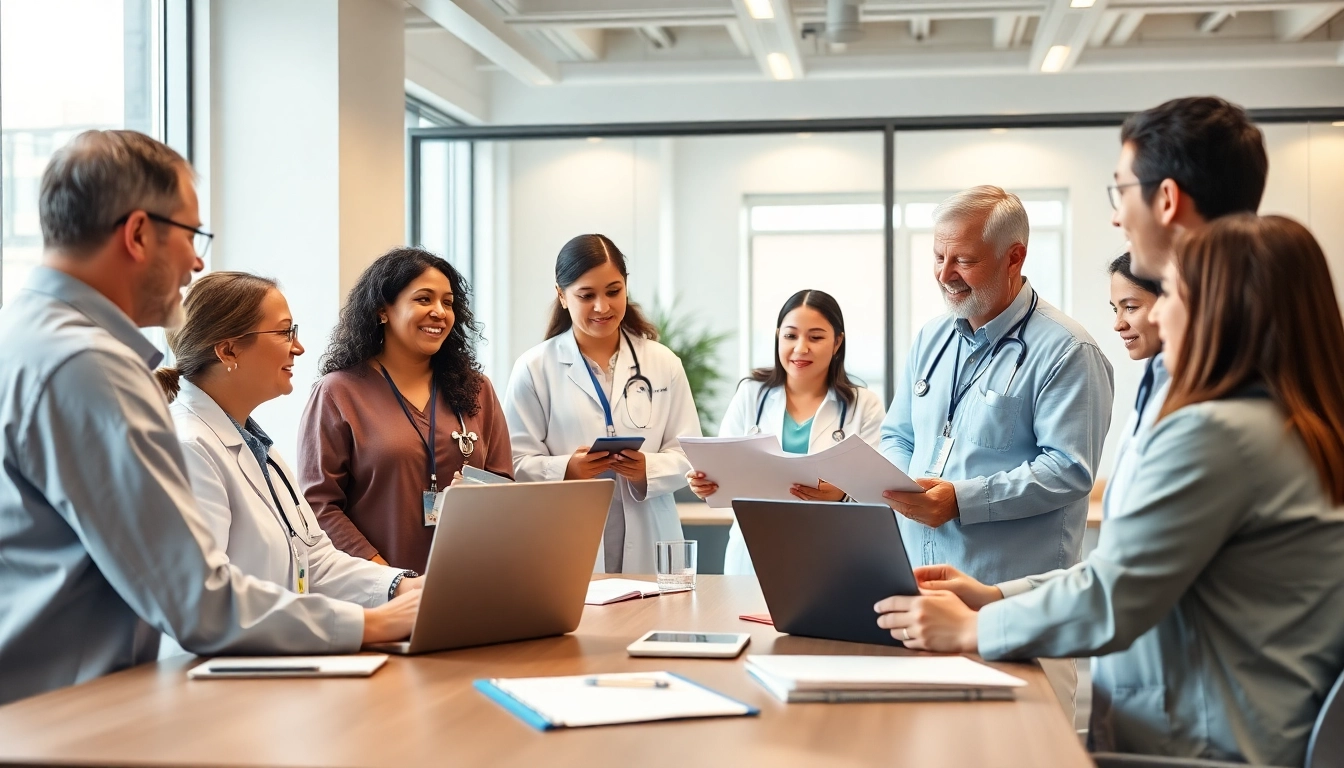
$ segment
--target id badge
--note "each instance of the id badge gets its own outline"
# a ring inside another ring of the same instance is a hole
[[[296,559],[298,572],[297,585],[297,593],[306,595],[309,591],[309,554],[308,547],[302,543],[295,541],[295,547]]]
[[[955,442],[955,437],[940,435],[935,445],[934,456],[925,476],[941,478]]]
[[[425,527],[436,527],[443,508],[444,500],[446,491],[433,491],[427,490],[422,492],[422,496],[423,518]]]

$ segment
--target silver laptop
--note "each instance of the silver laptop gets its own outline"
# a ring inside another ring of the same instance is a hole
[[[579,623],[615,485],[612,479],[457,486],[449,488],[431,548],[417,619],[409,642],[369,644],[366,649],[399,654],[416,654],[565,634],[574,630]]]

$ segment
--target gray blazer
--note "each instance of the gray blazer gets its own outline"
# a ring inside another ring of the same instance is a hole
[[[317,595],[300,595],[240,573],[201,528],[179,443],[164,399],[149,370],[161,356],[119,308],[88,285],[53,269],[38,268],[23,291],[0,311],[0,565],[0,704],[156,659],[160,631],[170,633],[185,649],[200,653],[313,653],[357,651],[363,632],[363,608]]]
[[[1139,464],[1125,498],[1102,528],[1098,547],[1085,561],[1026,592],[984,607],[979,614],[979,651],[987,659],[1096,656],[1091,737],[1095,749],[1288,765],[1301,765],[1312,725],[1326,693],[1344,667],[1344,508],[1334,508],[1299,437],[1286,426],[1283,413],[1269,398],[1250,396],[1187,406],[1161,420],[1137,445]]]

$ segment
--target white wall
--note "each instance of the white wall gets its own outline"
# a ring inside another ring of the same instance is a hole
[[[287,456],[294,458],[299,419],[344,296],[362,269],[380,253],[404,240],[404,66],[402,9],[391,3],[361,0],[216,0],[208,4],[208,28],[197,65],[204,70],[198,168],[204,175],[206,221],[218,235],[211,254],[211,270],[246,270],[280,279],[307,351],[295,364],[295,393],[262,406],[256,416]]]
[[[732,381],[744,374],[743,258],[745,249],[743,199],[754,194],[880,193],[882,170],[881,137],[869,134],[817,134],[805,139],[794,136],[701,137],[675,140],[537,141],[495,145],[495,152],[508,155],[507,166],[491,175],[495,196],[508,195],[505,246],[477,257],[502,261],[511,275],[507,309],[497,306],[490,311],[509,316],[508,341],[490,334],[497,363],[490,372],[500,386],[517,355],[540,340],[553,290],[554,255],[569,236],[597,231],[611,236],[631,258],[633,297],[648,303],[659,290],[653,281],[670,255],[674,287],[684,309],[709,328],[734,334],[719,350],[723,373]],[[1112,327],[1106,264],[1125,248],[1120,232],[1113,227],[1105,187],[1111,180],[1119,145],[1117,129],[929,132],[897,134],[897,194],[952,190],[989,182],[1012,190],[1067,189],[1069,206],[1065,309],[1091,333],[1116,368],[1116,398],[1111,431],[1116,434],[1130,411],[1143,365],[1129,360]],[[1341,295],[1344,284],[1344,180],[1330,169],[1344,168],[1344,127],[1284,125],[1265,127],[1272,170],[1262,212],[1289,214],[1313,228],[1328,254]],[[708,410],[720,413],[729,393],[724,392]],[[1109,474],[1113,445],[1108,444],[1102,475]],[[799,288],[808,283],[808,275],[799,275]],[[898,263],[898,279],[908,272]]]
[[[734,82],[695,82],[625,83],[536,87],[525,85],[504,73],[494,73],[491,82],[491,121],[497,124],[639,122],[893,116],[1133,111],[1148,108],[1171,98],[1196,94],[1216,94],[1249,108],[1337,106],[1344,102],[1344,68],[1295,68],[1249,67],[1243,70],[1136,72],[1071,72],[1054,75],[1035,74],[834,79],[812,78],[787,82],[762,81],[758,76]]]

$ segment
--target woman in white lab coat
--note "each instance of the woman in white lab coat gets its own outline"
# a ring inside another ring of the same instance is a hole
[[[773,367],[757,369],[740,384],[724,415],[719,434],[724,437],[764,433],[778,435],[784,452],[807,454],[823,451],[855,433],[876,449],[880,440],[880,427],[886,413],[877,394],[851,381],[845,369],[845,330],[841,309],[833,297],[819,290],[802,290],[789,297],[778,314],[776,332],[776,355]],[[741,531],[735,520],[730,530],[723,571],[729,575],[755,574]],[[796,485],[790,491],[802,500],[840,501],[846,497],[842,490],[823,482],[817,487]],[[718,485],[706,472],[692,470],[687,477],[692,491],[703,499],[717,491]]]
[[[556,265],[556,300],[544,342],[523,353],[513,369],[503,403],[513,451],[515,478],[519,481],[586,479],[602,476],[615,477],[617,484],[594,571],[599,572],[654,573],[656,542],[683,538],[672,493],[684,485],[690,465],[678,442],[678,436],[701,436],[698,415],[681,361],[672,351],[657,342],[657,331],[628,298],[626,258],[608,237],[594,234],[575,237],[560,250]],[[587,452],[595,440],[602,436],[644,437],[642,448],[615,453]]]
[[[251,415],[259,404],[292,391],[293,359],[304,352],[286,301],[273,280],[238,272],[216,272],[199,279],[186,294],[184,325],[167,335],[178,367],[158,370],[159,380],[166,392],[198,505],[199,519],[214,546],[244,573],[280,584],[295,592],[321,594],[366,606],[368,614],[396,612],[405,599],[389,604],[395,596],[415,591],[422,581],[412,572],[379,565],[335,549],[298,489],[298,480]],[[414,618],[414,607],[405,621],[407,633]]]

